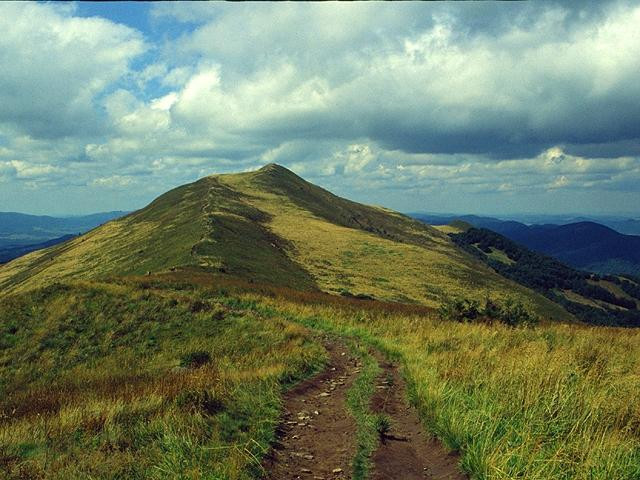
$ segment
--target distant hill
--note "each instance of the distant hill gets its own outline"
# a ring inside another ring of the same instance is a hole
[[[484,299],[490,291],[495,299],[517,298],[546,319],[571,320],[572,316],[545,297],[502,277],[454,244],[447,235],[421,222],[384,208],[364,205],[341,198],[304,180],[281,166],[269,165],[257,171],[238,174],[213,175],[175,189],[159,197],[146,207],[62,244],[29,254],[0,267],[0,292],[23,291],[64,280],[105,278],[114,276],[180,272],[198,272],[302,290],[317,290],[340,295],[426,305],[436,307],[449,296]]]
[[[0,263],[4,263],[30,252],[55,245],[63,242],[88,231],[113,219],[123,216],[127,212],[117,211],[112,211],[81,216],[65,217],[39,216],[13,212],[0,212]]]
[[[624,273],[634,275],[640,275],[640,236],[622,234],[601,224],[586,221],[564,225],[545,224],[541,225],[528,225],[514,221],[505,221],[494,218],[469,215],[446,217],[416,214],[414,217],[433,225],[448,223],[454,220],[462,220],[479,228],[486,228],[503,235],[531,249],[551,256],[576,268],[604,274]]]
[[[502,275],[539,292],[554,301],[562,305],[569,311],[585,322],[595,324],[625,326],[640,326],[640,284],[637,278],[631,277],[609,276],[604,277],[576,270],[550,257],[534,252],[491,230],[472,228],[460,233],[449,234],[455,243],[484,262]],[[593,230],[587,226],[587,235]]]
[[[548,254],[575,267],[600,273],[627,273],[635,275],[640,274],[640,236],[624,235],[602,225],[591,222],[582,222],[567,225],[555,226],[544,225],[528,227],[528,230],[512,231],[506,235],[534,250]]]
[[[41,216],[10,212],[0,212],[0,246],[13,245],[13,246],[31,244],[41,242],[65,235],[82,233],[113,219],[123,216],[127,212],[117,211],[111,211],[82,216],[66,217]]]
[[[635,218],[616,216],[601,215],[587,216],[582,215],[524,214],[516,214],[509,216],[508,220],[501,218],[501,219],[485,216],[427,213],[410,213],[409,215],[414,218],[420,219],[432,225],[446,225],[456,219],[465,219],[474,220],[479,228],[489,228],[488,223],[512,223],[520,225],[565,225],[574,223],[591,222],[606,226],[620,233],[627,235],[640,235],[640,218]]]
[[[53,246],[71,239],[77,235],[68,234],[70,235],[64,235],[47,241],[34,244],[0,246],[0,264],[5,263],[31,252],[37,250]]]
[[[584,215],[516,215],[511,219],[527,224],[545,224],[564,225],[583,222],[594,222],[608,227],[620,233],[628,235],[640,235],[640,218],[634,218],[617,216],[601,215],[586,216]]]

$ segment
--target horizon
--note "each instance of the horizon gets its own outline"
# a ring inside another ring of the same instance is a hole
[[[544,1],[535,3],[347,4],[7,3],[0,4],[0,23],[6,33],[0,41],[0,66],[6,73],[0,80],[0,210],[40,215],[66,216],[142,208],[163,192],[210,174],[243,171],[275,162],[343,197],[404,212],[435,212],[486,216],[553,215],[640,217],[640,35],[640,6],[630,1],[583,2]]]

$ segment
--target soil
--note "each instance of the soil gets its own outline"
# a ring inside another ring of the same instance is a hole
[[[381,444],[371,459],[373,464],[371,480],[379,480],[401,479],[406,480],[464,480],[468,478],[460,472],[458,465],[458,455],[446,451],[438,440],[425,433],[416,410],[407,403],[406,385],[396,366],[390,363],[380,354],[375,352],[376,357],[383,371],[378,380],[376,391],[371,403],[372,412],[387,414],[390,420],[391,428],[381,439]]]
[[[351,470],[351,463],[356,451],[356,425],[346,406],[346,393],[357,376],[361,366],[359,360],[351,355],[347,347],[340,343],[328,340],[325,345],[330,357],[327,368],[321,373],[302,383],[287,393],[285,399],[284,418],[278,430],[278,441],[265,465],[266,478],[270,480],[309,479],[317,480],[344,479],[350,478]]]
[[[352,460],[356,452],[356,424],[347,407],[346,395],[360,371],[361,365],[359,359],[353,356],[345,345],[335,340],[326,340],[325,345],[330,357],[328,365],[324,371],[300,384],[286,394],[284,402],[284,417],[277,431],[278,440],[270,455],[263,464],[267,480],[291,480],[295,479],[330,480],[351,478]],[[386,414],[390,420],[391,428],[381,439],[381,445],[372,457],[372,468],[370,478],[374,480],[467,480],[457,467],[458,458],[455,454],[446,452],[439,442],[424,433],[417,412],[407,404],[406,385],[396,366],[390,363],[378,352],[373,352],[383,371],[378,380],[371,406],[373,412]]]

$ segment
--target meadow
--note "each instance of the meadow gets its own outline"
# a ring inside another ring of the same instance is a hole
[[[260,478],[260,459],[268,452],[280,414],[282,394],[290,385],[320,369],[326,358],[317,336],[327,331],[378,349],[401,364],[410,388],[411,401],[418,407],[423,423],[451,449],[461,453],[461,467],[476,479],[640,479],[640,407],[635,399],[640,386],[640,334],[633,330],[544,323],[534,327],[514,328],[499,324],[460,323],[441,319],[436,310],[425,307],[353,299],[206,277],[192,278],[188,284],[171,275],[100,283],[59,284],[26,296],[9,297],[1,306],[0,366],[1,382],[0,464],[5,478],[188,478],[237,479]],[[354,460],[354,470],[366,471],[366,458]]]
[[[150,291],[144,287],[107,284],[57,285],[29,295],[3,300],[0,315],[0,478],[156,478],[249,479],[261,474],[260,460],[271,444],[280,413],[280,399],[284,387],[318,369],[324,361],[324,353],[307,328],[277,316],[265,316],[242,305],[237,298],[219,296],[213,300],[201,298],[195,290]]]

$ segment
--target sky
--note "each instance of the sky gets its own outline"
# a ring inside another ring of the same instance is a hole
[[[0,210],[42,214],[75,214],[140,208],[165,191],[209,174],[253,170],[273,161],[342,196],[407,212],[419,211],[486,214],[544,213],[621,214],[640,216],[640,2],[623,1],[387,3],[42,3],[0,2]]]

